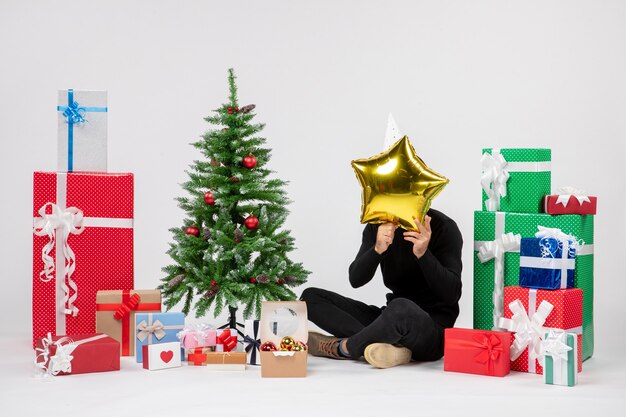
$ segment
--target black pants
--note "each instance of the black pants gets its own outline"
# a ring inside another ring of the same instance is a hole
[[[347,349],[351,356],[356,359],[362,356],[367,345],[378,342],[403,345],[411,350],[413,359],[420,361],[430,361],[440,359],[443,355],[443,329],[440,325],[433,321],[429,314],[412,301],[404,298],[398,298],[391,300],[384,309],[345,297],[333,292],[317,288],[306,288],[302,294],[301,299],[307,303],[308,319],[324,330],[339,338],[347,338]]]

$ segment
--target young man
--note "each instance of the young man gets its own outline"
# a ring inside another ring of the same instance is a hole
[[[306,302],[309,319],[322,329],[334,335],[328,336],[313,332],[309,332],[309,354],[338,359],[357,359],[363,356],[373,367],[386,368],[407,363],[412,359],[419,361],[437,360],[443,356],[443,338],[444,328],[453,326],[459,313],[458,301],[461,295],[461,260],[462,236],[455,222],[441,212],[431,209],[425,217],[423,225],[416,221],[419,232],[405,231],[390,223],[375,225],[368,224],[364,229],[361,246],[355,259],[349,267],[349,279],[352,286],[357,288],[369,283],[380,264],[384,285],[392,292],[387,295],[387,305],[383,307],[369,305],[320,288],[306,288],[300,298]]]

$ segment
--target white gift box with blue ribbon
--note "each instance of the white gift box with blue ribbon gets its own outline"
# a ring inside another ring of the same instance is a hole
[[[107,172],[107,91],[81,91],[70,89],[58,91],[57,111],[58,119],[58,172],[84,171],[91,172]]]
[[[579,245],[573,236],[564,235],[559,229],[550,229],[539,226],[540,231],[536,234],[537,238],[522,238],[520,245],[520,269],[519,286],[528,288],[552,290],[574,288],[574,280],[576,249]]]

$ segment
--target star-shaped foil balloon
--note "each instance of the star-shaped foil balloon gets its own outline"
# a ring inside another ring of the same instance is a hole
[[[362,187],[362,206],[361,223],[381,223],[392,222],[407,230],[416,231],[417,227],[413,219],[417,219],[422,223],[426,213],[430,207],[432,199],[441,192],[449,180],[427,167],[416,153],[407,136],[404,136],[394,144],[386,151],[370,158],[355,160],[351,162],[359,182]]]

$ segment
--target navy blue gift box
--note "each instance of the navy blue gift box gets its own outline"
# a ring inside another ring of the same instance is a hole
[[[570,241],[564,243],[556,238],[522,238],[520,248],[520,276],[519,285],[528,288],[552,290],[568,288],[574,288],[574,280],[575,260],[576,252],[575,248],[569,246],[575,243]]]

